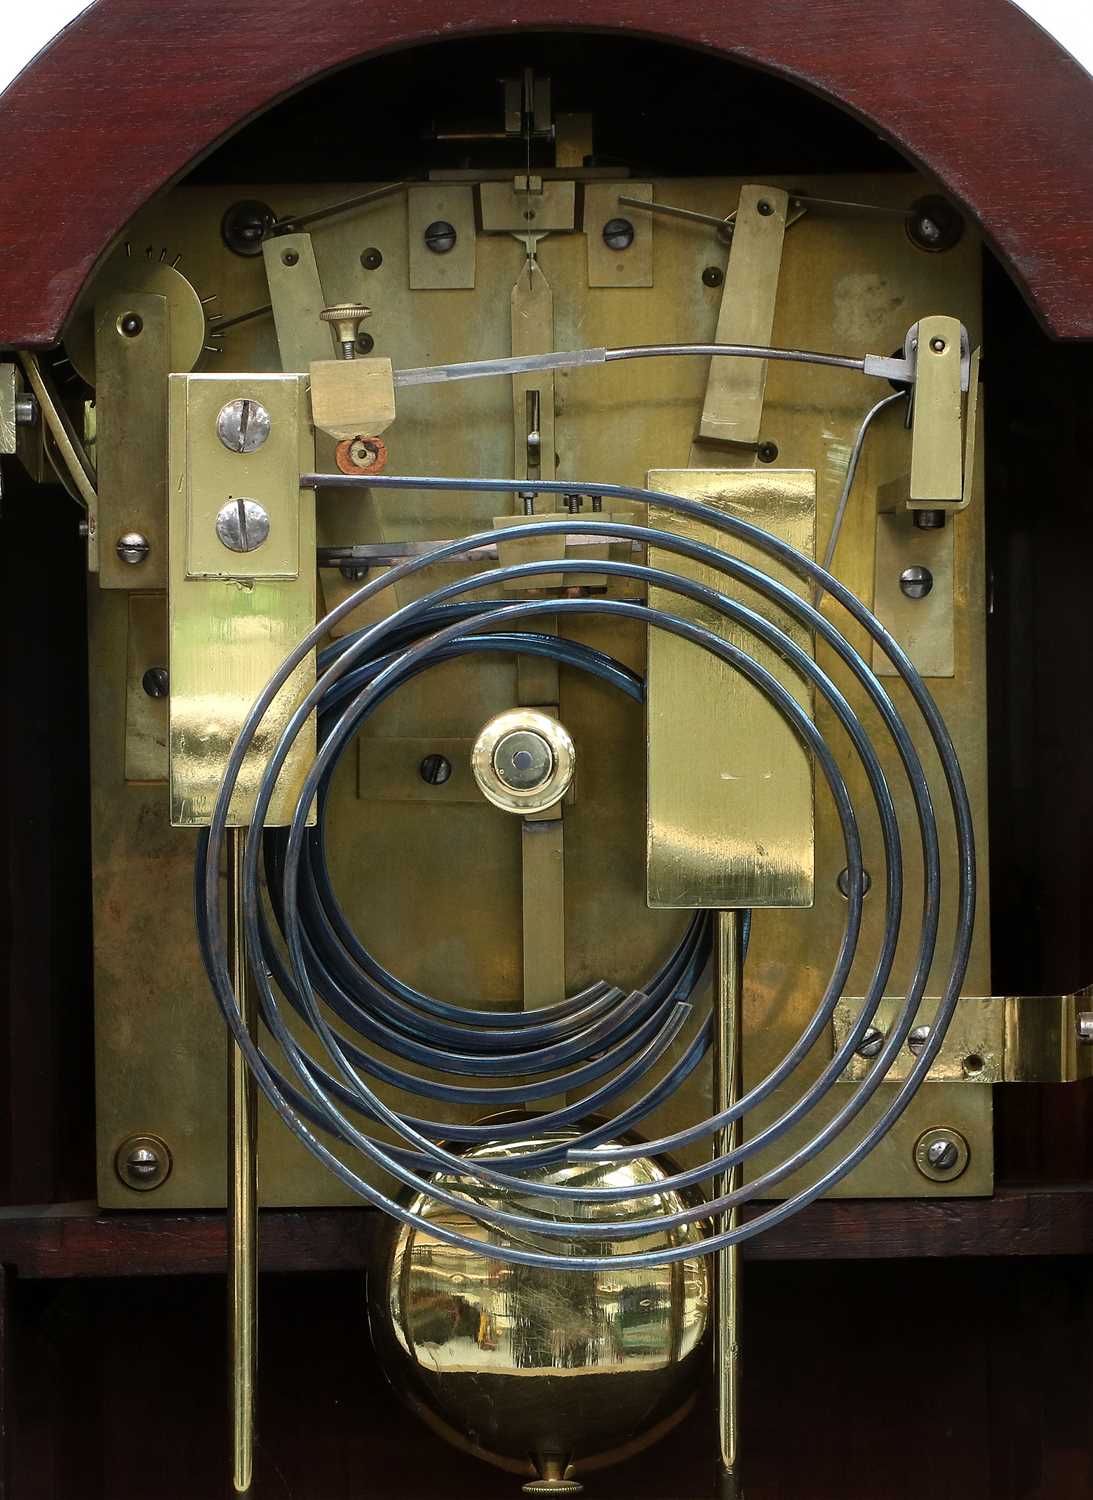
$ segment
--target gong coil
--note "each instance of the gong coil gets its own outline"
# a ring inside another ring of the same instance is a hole
[[[970,808],[956,751],[931,695],[900,646],[861,601],[814,561],[761,528],[700,503],[636,487],[568,481],[535,481],[535,492],[594,495],[663,506],[757,549],[810,584],[807,598],[726,550],[662,530],[597,518],[534,521],[464,537],[394,567],[349,595],[298,644],[256,700],[233,747],[196,868],[199,939],[210,980],[228,1026],[271,1105],[303,1144],[357,1195],[434,1239],[513,1264],[565,1270],[663,1266],[738,1243],[786,1220],[844,1178],[884,1138],[929,1072],[957,1003],[972,941],[976,860]],[[530,652],[598,676],[641,701],[644,683],[618,661],[579,643],[523,630],[548,615],[624,617],[689,640],[739,671],[774,705],[819,767],[836,807],[845,848],[846,923],[829,979],[812,1017],[779,1064],[728,1108],[659,1139],[634,1142],[632,1129],[681,1085],[712,1043],[710,1018],[664,1077],[648,1085],[648,1075],[680,1033],[710,950],[711,914],[697,913],[679,944],[642,988],[628,993],[603,981],[542,1010],[512,1013],[463,1007],[423,994],[383,968],[354,934],[335,898],[324,858],[325,796],[334,767],[369,715],[405,682],[439,662],[475,652]],[[779,653],[825,701],[860,761],[878,817],[884,852],[883,930],[862,1007],[830,1060],[778,1116],[703,1163],[638,1186],[544,1181],[541,1169],[562,1164],[626,1162],[714,1142],[786,1083],[830,1026],[858,950],[865,882],[858,816],[832,747],[796,699],[748,651],[665,609],[611,596],[468,601],[476,591],[546,574],[588,572],[588,562],[563,557],[492,568],[434,589],[369,627],[322,647],[328,632],[352,611],[420,571],[492,543],[579,530],[676,553],[718,571],[804,624],[860,683],[893,742],[911,791],[921,845],[924,897],[913,972],[901,1007],[867,1073],[812,1136],[744,1185],[722,1190],[733,1168],[795,1131],[844,1075],[885,994],[902,925],[904,853],[895,805],[869,734],[829,674],[779,626],[729,594],[642,562],[597,560],[596,571],[696,600]],[[809,599],[827,593],[887,657],[927,728],[946,782],[957,852],[953,950],[927,1040],[895,1093],[855,1141],[813,1183],[740,1224],[721,1216],[770,1192],[838,1140],[876,1093],[910,1036],[934,958],[942,907],[939,831],[926,774],[907,726],[873,667]],[[245,941],[263,1019],[283,1058],[275,1062],[248,1033],[233,986],[220,907],[220,862],[233,788],[269,707],[298,665],[318,646],[318,678],[281,732],[260,780],[241,878]],[[375,1092],[379,1081],[427,1099],[475,1104],[484,1114],[594,1085],[582,1100],[507,1124],[455,1125],[398,1112]],[[317,710],[320,742],[287,830],[262,832],[273,789],[292,744]],[[487,1235],[462,1232],[367,1181],[316,1133],[317,1128],[430,1201],[468,1215]],[[305,475],[306,487],[526,492],[528,481]],[[307,1053],[287,1026],[285,1000],[326,1049],[330,1069]],[[704,1185],[713,1195],[662,1213],[642,1203]],[[374,1049],[458,1081],[438,1083],[377,1057]],[[500,1158],[457,1148],[521,1142],[520,1151]],[[707,1229],[700,1241],[673,1242],[672,1233],[700,1223]],[[639,1099],[610,1113],[611,1105],[645,1079]],[[535,1173],[536,1212],[530,1211],[527,1173]],[[370,1132],[378,1125],[399,1141],[388,1145]],[[612,1203],[624,1206],[613,1219],[599,1211]],[[323,1006],[347,1029],[335,1030]]]

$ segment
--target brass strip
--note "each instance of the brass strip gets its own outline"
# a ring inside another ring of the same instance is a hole
[[[956,517],[949,517],[945,526],[928,530],[915,527],[912,510],[899,509],[876,515],[874,614],[896,639],[920,674],[929,678],[954,677],[956,663],[955,546]],[[932,582],[928,593],[923,596],[905,593],[901,581],[908,568],[926,567]],[[896,668],[880,646],[873,643],[872,668],[879,676],[896,676]]]
[[[958,319],[933,315],[919,320],[913,412],[909,505],[914,508],[957,507],[963,503],[963,477],[961,369],[961,327]]]
[[[169,316],[166,296],[117,291],[95,304],[98,529],[101,541],[99,581],[103,588],[165,589],[168,575],[168,527],[166,494],[167,404],[166,382],[169,371]],[[135,566],[118,557],[116,543],[125,533],[139,533],[148,541],[148,555]],[[131,336],[122,329],[125,318],[139,320],[139,331]]]
[[[789,197],[784,190],[748,184],[741,188],[730,254],[725,274],[715,342],[767,346],[771,345]],[[768,366],[766,360],[712,359],[697,436],[701,439],[753,444],[759,441]]]
[[[719,1500],[733,1500],[739,1493],[740,1310],[740,1247],[733,1246],[715,1252],[713,1268],[713,1347],[718,1486]],[[740,1097],[742,1074],[742,950],[740,940],[740,912],[723,910],[717,914],[717,943],[714,1000],[713,1067],[713,1110],[720,1113]],[[720,1156],[737,1147],[741,1137],[739,1120],[714,1136],[714,1156]],[[715,1196],[737,1189],[742,1177],[738,1166],[713,1180],[712,1189]],[[735,1207],[719,1217],[718,1231],[735,1228],[740,1218]]]
[[[970,504],[974,489],[982,486],[981,476],[977,476],[977,465],[982,465],[982,447],[980,427],[982,420],[982,410],[980,384],[981,348],[976,348],[971,355],[969,384],[965,409],[964,463],[962,499],[959,509],[965,509]]]
[[[232,1481],[237,1494],[248,1494],[253,1480],[255,1432],[255,1397],[257,1362],[257,1093],[254,1080],[238,1046],[233,1042],[229,1045],[228,1082],[229,1147],[228,1216],[229,1253],[228,1276],[230,1385],[232,1437]],[[253,1034],[257,1021],[254,995],[248,980],[243,924],[242,869],[246,843],[246,829],[228,829],[227,842],[229,910],[228,940],[233,984],[246,1027]]]
[[[552,372],[544,371],[512,378],[515,478],[556,478],[555,378]],[[551,285],[534,259],[529,259],[512,288],[510,310],[512,355],[536,354],[550,351],[554,345],[554,306]],[[559,671],[553,658],[517,657],[518,702],[522,706],[558,705],[559,698]],[[505,548],[502,563],[529,560],[535,553],[535,543]],[[559,588],[563,582],[561,574],[546,574],[532,580],[538,589]],[[559,538],[548,537],[540,554],[545,560],[558,555]],[[557,621],[542,621],[541,630],[556,630]],[[527,586],[523,580],[508,586],[519,592]],[[512,517],[495,521],[495,525],[512,524]]]
[[[125,718],[125,782],[166,782],[168,778],[168,701],[166,691],[154,696],[144,686],[144,674],[153,668],[166,668],[168,660],[167,622],[167,600],[165,592],[133,593],[128,596],[127,656]]]
[[[647,711],[647,900],[651,907],[811,906],[814,888],[814,794],[811,757],[781,714],[740,672],[703,649],[663,630],[648,630]],[[652,470],[648,487],[745,516],[812,556],[815,532],[815,474],[810,470],[739,469],[735,470]],[[664,588],[649,588],[650,605],[714,631],[763,665],[809,709],[809,686],[769,647],[713,610]],[[811,648],[808,633],[800,623],[717,571],[651,545],[649,563],[733,595],[770,618],[804,649]],[[652,504],[648,508],[650,526],[722,546],[725,533]],[[803,593],[802,581],[750,547],[733,542],[731,550]]]
[[[317,266],[311,235],[306,232],[268,238],[262,246],[282,368],[287,374],[307,371],[312,361],[330,360],[335,354],[333,326],[320,319],[326,301]]]
[[[526,1010],[558,1003],[565,997],[564,884],[564,838],[561,808],[551,810],[556,816],[523,820],[521,826],[523,943],[523,1003]]]

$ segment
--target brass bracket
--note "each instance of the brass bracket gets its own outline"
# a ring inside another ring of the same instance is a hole
[[[671,633],[648,629],[647,706],[647,903],[653,908],[806,907],[813,905],[815,840],[812,760],[776,708],[732,666]],[[811,470],[651,470],[648,487],[745,515],[809,556],[815,553],[815,473]],[[649,602],[728,638],[771,671],[806,710],[810,708],[809,686],[769,647],[709,608],[665,589],[649,588]],[[738,586],[720,572],[651,545],[648,563],[733,594]],[[650,503],[649,526],[683,533],[690,539],[719,543],[722,533]],[[734,543],[734,553],[760,564],[797,591],[802,581],[743,543]],[[807,650],[811,637],[796,619],[775,609],[780,628]]]
[[[166,296],[116,290],[95,303],[96,438],[99,552],[99,583],[102,588],[164,589],[168,577],[166,477],[167,461],[167,378],[170,370],[169,309]],[[116,542],[128,532],[138,534],[147,543],[144,558],[133,565],[118,555]]]
[[[314,361],[310,364],[311,398],[313,422],[317,429],[336,439],[380,435],[394,422],[396,411],[391,359],[377,357]]]
[[[311,234],[304,232],[268,237],[262,247],[282,367],[285,372],[307,371],[312,361],[331,360],[335,354],[333,326],[320,318],[327,303],[319,275]]]
[[[547,179],[533,174],[520,174],[510,181],[494,182],[486,181],[478,185],[482,233],[512,233],[522,236],[552,232],[569,232],[575,229],[576,203],[575,181]]]
[[[1093,1077],[1093,1048],[1079,1041],[1079,1015],[1093,1000],[1093,986],[1072,993],[1043,996],[960,997],[943,1042],[926,1079],[927,1083],[966,1083],[978,1085],[1015,1082],[1073,1082]],[[886,1082],[899,1083],[905,1079],[915,1061],[915,1047],[922,1048],[916,1030],[930,1026],[938,1004],[936,998],[923,998],[910,1039],[886,1075]],[[861,1011],[861,999],[843,999],[838,1003],[832,1020],[836,1048],[844,1041]],[[872,1024],[878,1033],[886,1034],[904,1003],[903,996],[882,998]],[[839,1081],[858,1082],[867,1076],[872,1059],[855,1055]]]
[[[175,826],[202,826],[208,823],[231,746],[255,698],[285,656],[314,625],[316,609],[314,492],[299,487],[299,477],[314,461],[314,439],[308,423],[305,375],[173,375],[170,379],[170,573],[169,580],[171,821]],[[231,809],[231,826],[250,825],[257,779],[274,742],[315,675],[311,659],[302,662],[271,707],[241,771]],[[244,454],[223,445],[217,437],[219,413],[235,398],[261,405],[268,417],[268,437],[254,451]],[[311,726],[297,740],[280,777],[267,821],[270,827],[287,821],[314,750],[314,730]],[[250,550],[233,550],[222,538],[217,522],[223,510],[245,496],[268,517],[268,537]]]
[[[409,284],[410,290],[474,289],[476,281],[476,237],[474,191],[470,185],[429,183],[409,188],[407,213]],[[449,224],[454,232],[454,243],[441,253],[431,248],[427,239],[427,230],[433,224]]]
[[[618,201],[623,188],[632,200],[652,202],[653,188],[651,183],[628,183],[588,183],[584,190],[583,222],[587,248],[588,282],[589,287],[648,288],[653,287],[653,215],[641,214],[630,220],[633,238],[623,249],[614,249],[605,241],[604,230],[612,219],[626,213]]]
[[[715,342],[767,346],[771,343],[789,199],[785,190],[748,184],[741,188],[715,335]],[[696,436],[700,440],[755,444],[759,441],[767,372],[767,360],[711,359],[704,402]]]
[[[967,332],[955,317],[933,316],[920,319],[908,332],[905,352],[913,371],[910,414],[912,446],[910,471],[878,489],[877,502],[881,514],[899,510],[955,512],[965,509],[972,499],[978,441],[980,349],[970,352]]]
[[[909,510],[877,514],[875,553],[874,614],[906,652],[918,672],[925,677],[953,677],[955,670],[955,526],[951,524],[929,530],[917,527]],[[872,667],[879,676],[896,676],[896,668],[880,645],[873,644]],[[927,592],[919,592],[929,580]]]

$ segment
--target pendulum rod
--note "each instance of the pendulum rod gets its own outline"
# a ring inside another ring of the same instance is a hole
[[[736,1244],[715,1252],[713,1267],[713,1342],[717,1469],[716,1500],[738,1500],[742,1493],[739,1468],[740,1314],[740,1246]],[[714,984],[713,1075],[714,1112],[726,1111],[739,1097],[742,1077],[741,1022],[743,972],[741,912],[723,910],[717,914]],[[740,1124],[738,1120],[714,1136],[714,1157],[726,1154],[740,1143]],[[739,1187],[741,1169],[739,1164],[712,1184],[714,1198]],[[739,1210],[734,1207],[720,1217],[718,1232],[737,1227]]]
[[[228,1274],[230,1385],[233,1484],[236,1494],[249,1495],[253,1480],[255,1431],[257,1230],[257,1095],[255,1081],[236,1042],[230,1041],[228,1064],[228,1147],[229,1179],[227,1187],[229,1254]],[[248,980],[243,921],[243,862],[246,843],[246,829],[229,829],[227,842],[229,914],[229,953],[233,983],[247,1030],[254,1036],[256,1026],[254,991]]]

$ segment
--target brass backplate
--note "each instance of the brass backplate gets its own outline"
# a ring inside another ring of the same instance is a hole
[[[138,1206],[188,1207],[224,1203],[224,1033],[195,951],[192,909],[193,829],[171,829],[165,787],[125,782],[126,597],[90,588],[99,1190],[104,1205],[133,1208],[138,1197],[115,1177],[114,1152],[128,1135],[151,1132],[169,1144],[172,1174]],[[522,1004],[521,822],[487,804],[434,795],[361,801],[353,758],[346,757],[332,788],[329,828],[332,875],[350,921],[383,964],[439,996],[503,1008]],[[577,671],[562,669],[556,703],[578,749],[580,797],[564,816],[566,976],[570,989],[602,977],[624,986],[639,984],[673,946],[689,914],[645,907],[645,713],[631,699]],[[980,342],[980,244],[972,232],[945,254],[922,254],[896,219],[808,215],[786,230],[772,335],[775,344],[860,354],[895,350],[911,323],[940,309],[959,317]],[[362,301],[374,309],[366,329],[396,368],[502,355],[512,348],[510,291],[527,262],[527,247],[506,233],[477,235],[473,284],[414,285],[407,195],[394,194],[315,227],[312,241],[326,301]],[[620,363],[556,373],[556,447],[560,477],[643,485],[649,470],[686,468],[706,389],[708,360],[680,359]],[[577,229],[539,240],[538,259],[551,288],[557,349],[712,339],[721,298],[701,273],[728,260],[714,230],[658,216],[652,227],[653,286],[589,286],[588,242]],[[798,1034],[817,1002],[846,914],[835,880],[845,861],[831,804],[823,791],[816,800],[815,906],[756,912],[743,1003],[745,1085],[758,1081]],[[991,1089],[944,1083],[923,1090],[885,1142],[839,1189],[850,1194],[941,1195],[991,1190]],[[182,186],[146,208],[131,229],[137,243],[169,243],[227,319],[271,302],[263,258],[231,255],[218,234],[224,209],[242,197],[261,197],[282,214],[301,214],[366,190],[369,184]],[[513,473],[513,383],[481,380],[398,390],[398,416],[387,435],[390,473],[505,475]],[[823,549],[857,424],[884,389],[852,371],[770,363],[760,436],[778,444],[778,467],[816,471],[817,541]],[[986,870],[986,778],[982,489],[967,510],[949,520],[954,536],[954,676],[930,682],[964,763]],[[480,657],[444,663],[382,704],[362,740],[437,744],[472,740],[490,717],[520,702],[512,660]],[[373,492],[371,506],[335,493],[317,496],[319,538],[330,543],[451,537],[484,528],[505,508],[494,495]],[[873,600],[877,486],[908,472],[911,440],[898,411],[884,414],[871,432],[836,557],[839,577],[868,603]],[[263,1107],[259,1156],[262,1200],[286,1205],[349,1201],[346,1194]],[[914,175],[805,177],[770,184],[835,199],[905,206],[926,190]],[[225,330],[223,355],[205,354],[198,370],[280,371],[273,319],[265,315]],[[931,1184],[912,1165],[916,1138],[938,1123],[956,1125],[971,1143],[971,1164],[957,1184]],[[558,616],[563,631],[645,672],[644,626]],[[722,217],[736,208],[741,179],[654,180],[652,198]],[[709,1067],[641,1127],[658,1135],[709,1112]],[[983,880],[967,993],[989,995],[987,890]],[[881,926],[875,893],[867,897],[862,955],[847,993],[864,994]],[[395,604],[473,569],[447,563],[397,587]],[[821,703],[816,719],[836,743],[856,799],[864,806],[868,791]],[[889,750],[883,752],[911,850],[914,815]],[[705,465],[763,472],[753,451],[711,454]],[[865,861],[881,872],[876,819],[864,809]],[[830,1040],[816,1048],[791,1096],[830,1058]],[[907,981],[911,938],[901,944],[892,991]],[[919,871],[911,857],[907,909],[917,908]],[[952,887],[955,854],[945,838],[943,879]],[[326,602],[352,586],[327,573]],[[694,1031],[687,1028],[661,1066],[676,1060]],[[383,252],[378,269],[361,267],[366,247]],[[931,762],[931,785],[940,807],[946,792]],[[421,1102],[391,1094],[401,1107],[421,1115]],[[768,1117],[786,1107],[786,1093],[767,1104]],[[941,992],[942,961],[927,993]],[[860,690],[838,678],[859,709]],[[471,1114],[436,1107],[442,1120]],[[952,946],[947,922],[937,952]],[[636,598],[637,584],[610,587]]]

